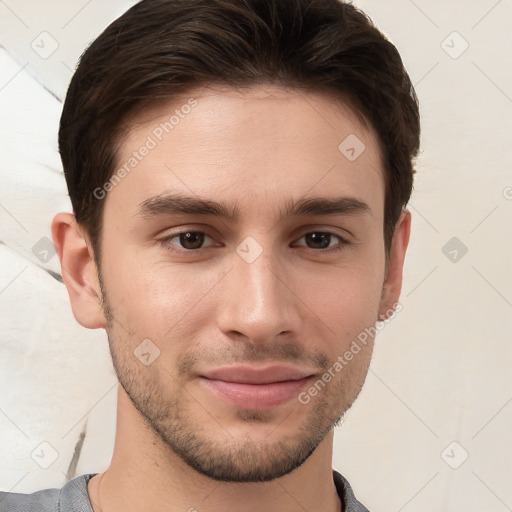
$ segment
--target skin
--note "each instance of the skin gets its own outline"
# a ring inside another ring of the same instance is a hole
[[[113,458],[98,490],[99,473],[88,485],[94,512],[150,510],[266,511],[342,510],[332,479],[333,427],[355,400],[366,377],[373,347],[373,339],[306,405],[295,397],[280,405],[263,409],[235,406],[202,387],[199,375],[209,369],[243,362],[260,368],[278,362],[308,370],[319,379],[362,331],[390,312],[400,295],[403,263],[410,233],[410,213],[405,209],[397,225],[388,261],[384,249],[384,173],[376,136],[346,104],[325,94],[262,86],[241,90],[219,88],[196,89],[180,100],[145,111],[134,120],[118,154],[119,167],[145,142],[149,133],[192,96],[198,105],[105,197],[100,277],[88,238],[71,213],[59,213],[52,222],[52,233],[76,320],[87,328],[106,328],[115,369],[119,379],[116,436]],[[203,214],[179,214],[142,217],[137,214],[141,202],[166,191],[208,198],[239,208],[237,222]],[[310,197],[341,197],[353,197],[369,206],[365,212],[280,218],[287,201]],[[365,143],[365,152],[351,162],[337,148],[350,133]],[[159,356],[146,367],[133,352],[147,338],[160,350]],[[235,250],[249,236],[262,248],[262,254],[249,264]],[[206,233],[204,241],[186,244],[181,237],[161,240],[179,232]],[[325,244],[307,234],[330,232]],[[186,255],[171,250],[190,249]],[[341,245],[335,234],[349,242]],[[337,245],[342,250],[326,252]]]

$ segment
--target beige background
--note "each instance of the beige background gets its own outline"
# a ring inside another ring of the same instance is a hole
[[[412,202],[413,232],[406,264],[402,298],[403,310],[379,335],[366,387],[335,436],[334,466],[349,478],[359,498],[373,511],[430,511],[500,512],[512,509],[512,450],[510,436],[512,421],[512,268],[512,34],[512,1],[364,0],[357,2],[398,47],[419,95],[422,118],[422,148]],[[116,382],[104,332],[83,330],[73,319],[64,285],[51,274],[59,272],[57,257],[45,252],[51,218],[57,211],[70,209],[56,143],[62,98],[78,57],[93,37],[134,2],[4,0],[0,2],[0,258],[0,489],[24,492],[63,485],[69,477],[105,469],[111,457],[115,429]],[[66,474],[82,430],[87,435],[74,473]]]

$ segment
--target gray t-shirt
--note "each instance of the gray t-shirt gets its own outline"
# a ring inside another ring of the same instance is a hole
[[[54,488],[37,491],[29,494],[23,493],[0,492],[0,512],[93,512],[87,490],[87,483],[97,473],[80,475],[69,481],[60,489]],[[343,512],[370,512],[354,496],[351,486],[345,478],[336,471],[333,471],[333,477],[339,495],[344,506]]]

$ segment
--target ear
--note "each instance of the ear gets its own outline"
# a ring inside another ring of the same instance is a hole
[[[379,310],[379,319],[384,320],[394,308],[399,299],[402,285],[402,273],[405,256],[409,241],[411,222],[411,213],[406,209],[404,209],[397,223],[393,237],[388,261],[386,271],[385,280],[382,292]]]
[[[101,292],[98,277],[97,268],[95,264],[92,250],[89,246],[83,230],[77,223],[73,213],[58,213],[53,219],[51,227],[53,242],[57,251],[61,266],[63,279],[69,294],[72,310],[75,318],[82,326],[92,329],[104,327],[106,322],[101,303]]]

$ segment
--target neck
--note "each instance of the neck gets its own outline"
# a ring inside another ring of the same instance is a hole
[[[173,510],[221,512],[230,509],[240,512],[260,512],[264,510],[270,512],[302,512],[306,510],[321,510],[327,512],[340,512],[341,502],[334,485],[332,471],[332,456],[333,430],[326,436],[311,456],[300,467],[288,474],[269,482],[246,483],[219,482],[199,473],[184,462],[164,443],[142,419],[120,385],[119,387],[115,445],[111,464],[102,478],[98,496],[98,482],[102,475],[98,475],[90,480],[89,489],[94,512],[113,512],[117,510],[132,512],[143,510],[150,512],[167,512],[171,506]]]

